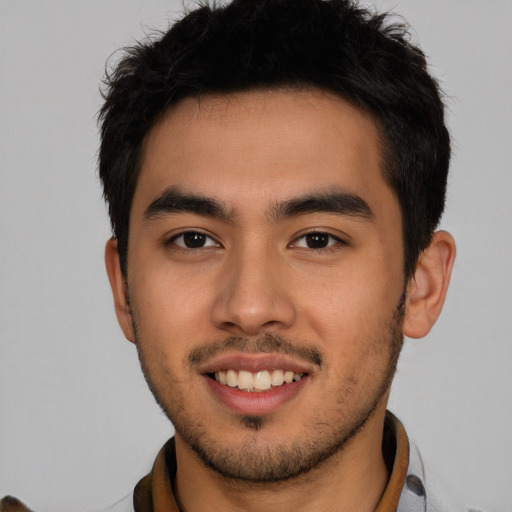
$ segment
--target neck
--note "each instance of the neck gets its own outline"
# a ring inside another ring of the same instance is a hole
[[[331,512],[370,512],[374,511],[385,488],[388,477],[386,466],[382,454],[382,440],[385,408],[379,408],[360,431],[341,450],[319,466],[305,474],[283,482],[271,483],[251,483],[226,479],[204,465],[177,434],[176,438],[177,472],[175,485],[176,497],[183,512],[261,512],[271,510],[276,507],[282,512],[298,512],[316,510]]]

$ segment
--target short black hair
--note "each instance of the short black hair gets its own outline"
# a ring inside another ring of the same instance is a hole
[[[384,177],[396,193],[402,211],[404,246],[404,271],[407,278],[413,274],[419,255],[429,244],[444,208],[450,153],[450,139],[444,120],[444,106],[438,82],[429,74],[424,53],[411,42],[405,23],[392,23],[388,14],[378,14],[362,8],[353,0],[235,0],[227,5],[204,4],[189,13],[166,32],[151,40],[126,49],[123,57],[112,71],[107,73],[103,90],[104,103],[99,114],[101,126],[101,145],[99,153],[99,172],[109,210],[114,237],[117,238],[122,270],[126,277],[130,209],[141,164],[143,141],[157,121],[169,108],[184,98],[216,93],[226,94],[253,89],[291,87],[306,89],[314,87],[333,93],[370,114],[379,128]]]

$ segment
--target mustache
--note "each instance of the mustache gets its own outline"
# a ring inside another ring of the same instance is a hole
[[[251,354],[266,353],[273,353],[289,355],[303,359],[321,368],[324,364],[324,359],[320,350],[315,346],[299,341],[292,341],[278,334],[266,333],[264,335],[254,338],[231,336],[217,342],[202,346],[192,350],[188,356],[188,362],[193,368],[220,354],[230,351],[234,351]]]

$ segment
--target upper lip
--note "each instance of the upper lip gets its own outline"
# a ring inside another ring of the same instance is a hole
[[[197,370],[201,374],[207,374],[229,369],[242,370],[253,372],[278,369],[289,371],[300,374],[311,373],[313,369],[313,365],[307,362],[298,360],[290,356],[279,354],[258,354],[236,353],[227,353],[214,357],[210,360],[200,365]]]

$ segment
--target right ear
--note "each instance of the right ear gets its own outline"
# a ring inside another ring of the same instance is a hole
[[[105,249],[105,260],[106,268],[114,300],[115,310],[118,322],[126,338],[131,342],[135,342],[135,335],[129,298],[126,280],[122,273],[118,248],[118,242],[113,237],[107,241]]]

